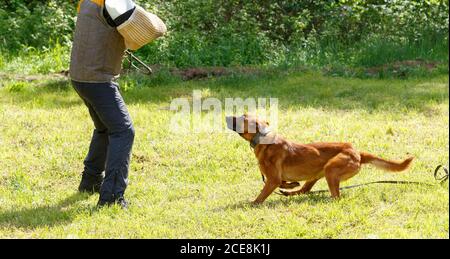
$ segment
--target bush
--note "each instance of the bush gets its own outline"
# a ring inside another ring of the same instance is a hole
[[[75,19],[75,6],[74,1],[64,1],[52,0],[42,1],[8,0],[0,4],[0,48],[10,52],[14,52],[27,47],[33,47],[43,49],[53,47],[49,43],[58,41],[63,44],[69,44],[71,40]]]
[[[33,47],[23,48],[13,55],[11,54],[1,55],[0,62],[0,70],[14,74],[39,74],[58,73],[67,69],[69,62],[69,47],[62,45],[58,42],[51,42],[47,44],[54,47],[39,50]]]
[[[167,36],[139,50],[136,54],[149,63],[180,67],[206,66],[272,65],[283,66],[306,65],[323,66],[329,65],[366,66],[374,66],[397,60],[422,58],[443,61],[448,61],[448,2],[441,0],[335,0],[331,1],[299,0],[166,0],[162,1],[136,0],[139,4],[159,15],[167,23],[169,30]],[[69,49],[75,21],[76,0],[67,1],[47,0],[43,1],[31,0],[5,0],[0,5],[0,51],[10,53],[30,47],[46,51],[57,41]]]

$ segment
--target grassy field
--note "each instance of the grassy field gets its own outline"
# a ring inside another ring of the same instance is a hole
[[[388,174],[366,165],[357,176],[344,184],[348,185],[377,180],[405,180],[433,182],[432,171],[437,164],[449,164],[449,77],[444,75],[415,79],[359,79],[328,77],[312,72],[298,72],[289,74],[271,74],[263,76],[234,76],[216,79],[183,82],[176,80],[130,78],[121,80],[125,98],[134,121],[137,134],[132,159],[129,188],[126,194],[132,204],[129,210],[123,211],[116,207],[96,209],[97,195],[90,196],[76,192],[93,126],[88,116],[87,110],[65,79],[45,78],[33,81],[2,80],[0,88],[0,237],[30,238],[449,238],[449,183],[435,187],[415,186],[377,185],[344,191],[341,200],[331,200],[328,193],[291,197],[272,196],[261,206],[249,205],[263,187],[254,156],[247,143],[234,134],[201,134],[175,135],[169,132],[168,125],[173,113],[167,109],[173,98],[191,96],[194,89],[200,89],[205,97],[278,97],[280,104],[278,132],[286,138],[300,142],[329,141],[351,141],[357,148],[387,158],[398,159],[406,157],[408,153],[417,157],[408,173]],[[326,189],[326,182],[322,179],[314,189]]]

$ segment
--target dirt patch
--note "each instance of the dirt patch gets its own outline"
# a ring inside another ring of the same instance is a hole
[[[424,67],[428,69],[432,69],[436,68],[439,64],[439,62],[426,61],[424,60],[418,59],[416,60],[412,60],[398,61],[393,63],[392,66],[392,67],[397,68],[408,66],[413,67]]]
[[[236,68],[214,67],[203,67],[198,68],[191,68],[181,69],[175,68],[169,69],[170,74],[174,76],[179,77],[183,80],[187,81],[190,80],[197,80],[206,78],[226,76],[233,74],[260,74],[261,70],[254,68]],[[60,71],[62,72],[48,74],[44,75],[23,75],[7,73],[0,72],[0,80],[17,81],[33,82],[35,81],[44,80],[67,79],[69,74],[68,71]],[[140,73],[137,69],[123,68],[121,75],[125,76],[136,73]],[[154,75],[160,72],[163,69],[159,66],[155,65],[156,66],[151,66]]]
[[[398,61],[381,66],[373,67],[369,68],[365,71],[367,75],[373,75],[371,76],[377,75],[382,72],[386,72],[389,71],[393,73],[397,73],[399,74],[406,73],[405,70],[409,69],[420,68],[425,69],[430,72],[439,66],[440,64],[439,62],[427,61],[421,59],[418,59],[414,60],[410,60]]]
[[[214,77],[218,77],[227,76],[235,74],[258,75],[263,73],[263,70],[261,69],[250,67],[229,68],[225,67],[207,67],[185,68],[172,68],[166,69],[161,66],[157,65],[152,65],[148,66],[152,69],[154,75],[159,73],[163,71],[168,71],[172,76],[178,77],[185,81],[193,80],[197,80]],[[128,67],[124,67],[121,74],[125,76],[131,74],[140,73],[138,69]]]
[[[228,75],[232,72],[230,70],[222,67],[213,67],[211,68],[199,68],[177,69],[172,69],[171,72],[173,75],[181,77],[184,80],[189,80],[206,78],[211,77],[216,77]]]
[[[234,74],[260,74],[261,70],[256,68],[246,67],[235,68],[215,67],[201,67],[199,68],[175,69],[170,70],[171,74],[181,77],[184,80],[193,80],[214,77],[219,77],[226,76]]]
[[[61,72],[42,75],[38,74],[39,75],[21,75],[9,73],[0,72],[0,79],[2,80],[19,81],[32,82],[41,80],[58,79],[66,79],[68,75],[68,71],[61,71]]]

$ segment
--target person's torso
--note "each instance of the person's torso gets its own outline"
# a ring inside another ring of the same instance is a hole
[[[81,0],[79,4],[79,11],[75,31],[71,55],[70,70],[70,76],[72,80],[82,82],[110,82],[120,74],[122,61],[125,49],[124,39],[118,32],[116,28],[109,26],[103,15],[104,0]]]

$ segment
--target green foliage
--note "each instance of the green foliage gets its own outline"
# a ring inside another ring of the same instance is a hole
[[[303,65],[326,66],[376,66],[395,61],[419,58],[444,62],[448,62],[448,2],[441,0],[337,0],[318,1],[308,0],[171,0],[160,1],[137,0],[139,4],[163,18],[169,29],[167,36],[139,50],[137,54],[149,63],[180,67],[207,66],[269,65],[284,66]],[[69,47],[75,22],[75,9],[77,0],[66,1],[48,0],[43,1],[31,0],[9,0],[0,3],[0,49],[7,53],[16,52],[30,46],[40,50],[53,47],[49,42],[58,42]]]
[[[444,61],[448,61],[448,3],[444,1],[434,1],[374,0],[370,1],[352,0],[329,1],[289,0],[269,1],[213,0],[169,0],[151,4],[147,1],[139,1],[148,7],[153,6],[168,23],[170,33],[166,38],[139,51],[140,55],[153,63],[167,63],[178,66],[200,66],[265,64],[272,65],[317,65],[342,64],[358,66],[369,66],[378,65],[398,60],[424,58]]]
[[[51,41],[46,44],[53,47],[49,48],[47,47],[39,49],[32,47],[25,47],[12,54],[0,54],[0,70],[12,74],[19,74],[23,75],[56,73],[67,69],[69,61],[69,46],[60,44],[57,40],[56,42]]]
[[[7,0],[0,3],[0,48],[5,49],[9,52],[17,51],[25,47],[35,47],[43,49],[53,46],[47,43],[57,40],[65,44],[71,41],[75,18],[75,1],[70,1],[48,0],[44,1],[24,0]]]
[[[11,92],[20,92],[24,89],[26,88],[27,84],[24,82],[21,81],[17,82],[11,84],[6,88]]]

